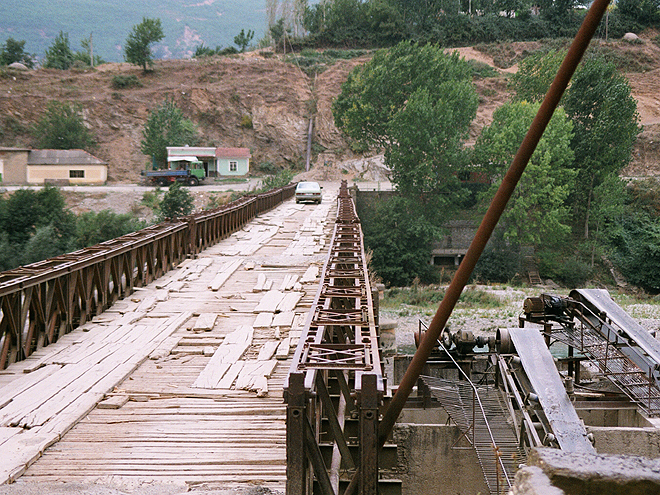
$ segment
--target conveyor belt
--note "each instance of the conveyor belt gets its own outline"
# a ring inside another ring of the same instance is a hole
[[[605,326],[614,331],[618,337],[621,337],[634,353],[625,353],[642,369],[647,368],[655,371],[656,380],[658,380],[657,368],[660,363],[660,342],[655,339],[617,304],[612,300],[608,292],[602,289],[582,289],[570,291],[570,297],[581,302],[587,306],[605,322]],[[613,340],[610,335],[609,340]]]
[[[562,450],[569,452],[583,452],[596,453],[587,437],[587,433],[568,396],[558,373],[553,359],[541,333],[534,329],[512,328],[508,331],[527,376],[537,396],[554,434],[556,439]]]

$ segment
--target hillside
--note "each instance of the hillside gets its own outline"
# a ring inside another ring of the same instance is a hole
[[[198,124],[202,138],[200,145],[249,147],[253,154],[253,171],[263,162],[300,167],[303,163],[309,117],[315,115],[314,142],[315,157],[318,164],[338,163],[354,157],[332,121],[331,105],[349,71],[367,57],[338,61],[314,78],[307,75],[297,67],[268,52],[253,52],[240,56],[194,60],[162,60],[157,62],[155,71],[144,75],[139,68],[126,64],[105,64],[96,70],[64,71],[41,69],[27,72],[7,71],[0,79],[0,146],[27,146],[32,142],[27,129],[40,117],[47,102],[52,99],[81,102],[86,123],[97,136],[99,144],[95,154],[109,163],[110,181],[134,183],[148,160],[140,151],[141,132],[149,111],[168,97],[173,98],[187,116]],[[645,128],[638,142],[633,163],[625,170],[626,175],[660,175],[660,102],[657,89],[660,85],[660,48],[648,40],[644,44],[609,43],[606,48],[627,60],[643,61],[643,64],[627,64],[635,70],[626,72],[639,104],[639,112]],[[515,66],[498,70],[498,76],[474,80],[480,99],[480,106],[471,133],[471,140],[475,139],[481,128],[489,123],[494,110],[509,98],[506,79],[507,72],[515,71]],[[137,88],[118,90],[111,87],[115,75],[135,75],[143,85]],[[538,43],[516,43],[506,46],[512,60],[523,52],[538,49]],[[472,48],[460,49],[462,55],[495,66],[492,57]],[[325,170],[323,180],[346,176],[337,170],[334,177]]]
[[[89,37],[93,33],[94,53],[111,62],[123,61],[122,47],[133,26],[141,22],[144,17],[161,18],[165,37],[155,48],[157,58],[189,58],[199,44],[211,47],[222,46],[233,46],[233,39],[242,29],[255,31],[254,44],[264,36],[267,23],[266,0],[206,0],[190,2],[183,2],[176,0],[145,0],[138,2],[111,2],[96,0],[69,0],[65,2],[55,2],[48,0],[32,0],[28,2],[0,2],[0,44],[8,37],[26,41],[25,50],[41,58],[60,31],[68,33],[72,49],[80,50],[80,39]]]

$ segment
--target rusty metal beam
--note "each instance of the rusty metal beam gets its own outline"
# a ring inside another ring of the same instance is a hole
[[[527,165],[565,90],[601,20],[610,0],[595,0],[588,12],[536,116],[496,194],[492,201],[486,214],[438,309],[398,388],[383,417],[379,433],[379,447],[383,446],[391,432],[397,419],[421,373],[426,362],[449,317],[472,273],[474,268]]]

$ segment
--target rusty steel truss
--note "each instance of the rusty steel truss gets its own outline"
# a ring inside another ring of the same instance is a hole
[[[379,347],[377,314],[368,277],[361,226],[344,180],[337,200],[338,210],[329,251],[321,274],[322,278],[294,356],[285,387],[287,406],[287,495],[305,495],[315,493],[334,495],[355,490],[364,495],[378,494],[378,423],[384,388]],[[345,486],[354,477],[356,481],[349,487]],[[360,476],[353,476],[357,470]]]
[[[104,311],[116,301],[130,295],[136,287],[144,286],[162,275],[187,257],[193,256],[231,234],[260,213],[270,209],[293,196],[295,184],[257,195],[246,196],[224,206],[172,221],[167,221],[94,246],[0,273],[0,371],[12,363],[25,359],[38,349],[55,342],[60,337]]]

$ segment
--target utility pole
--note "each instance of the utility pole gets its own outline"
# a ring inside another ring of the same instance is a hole
[[[92,68],[94,68],[94,64],[93,45],[93,41],[92,36],[93,38],[93,32],[90,32],[90,64]]]

